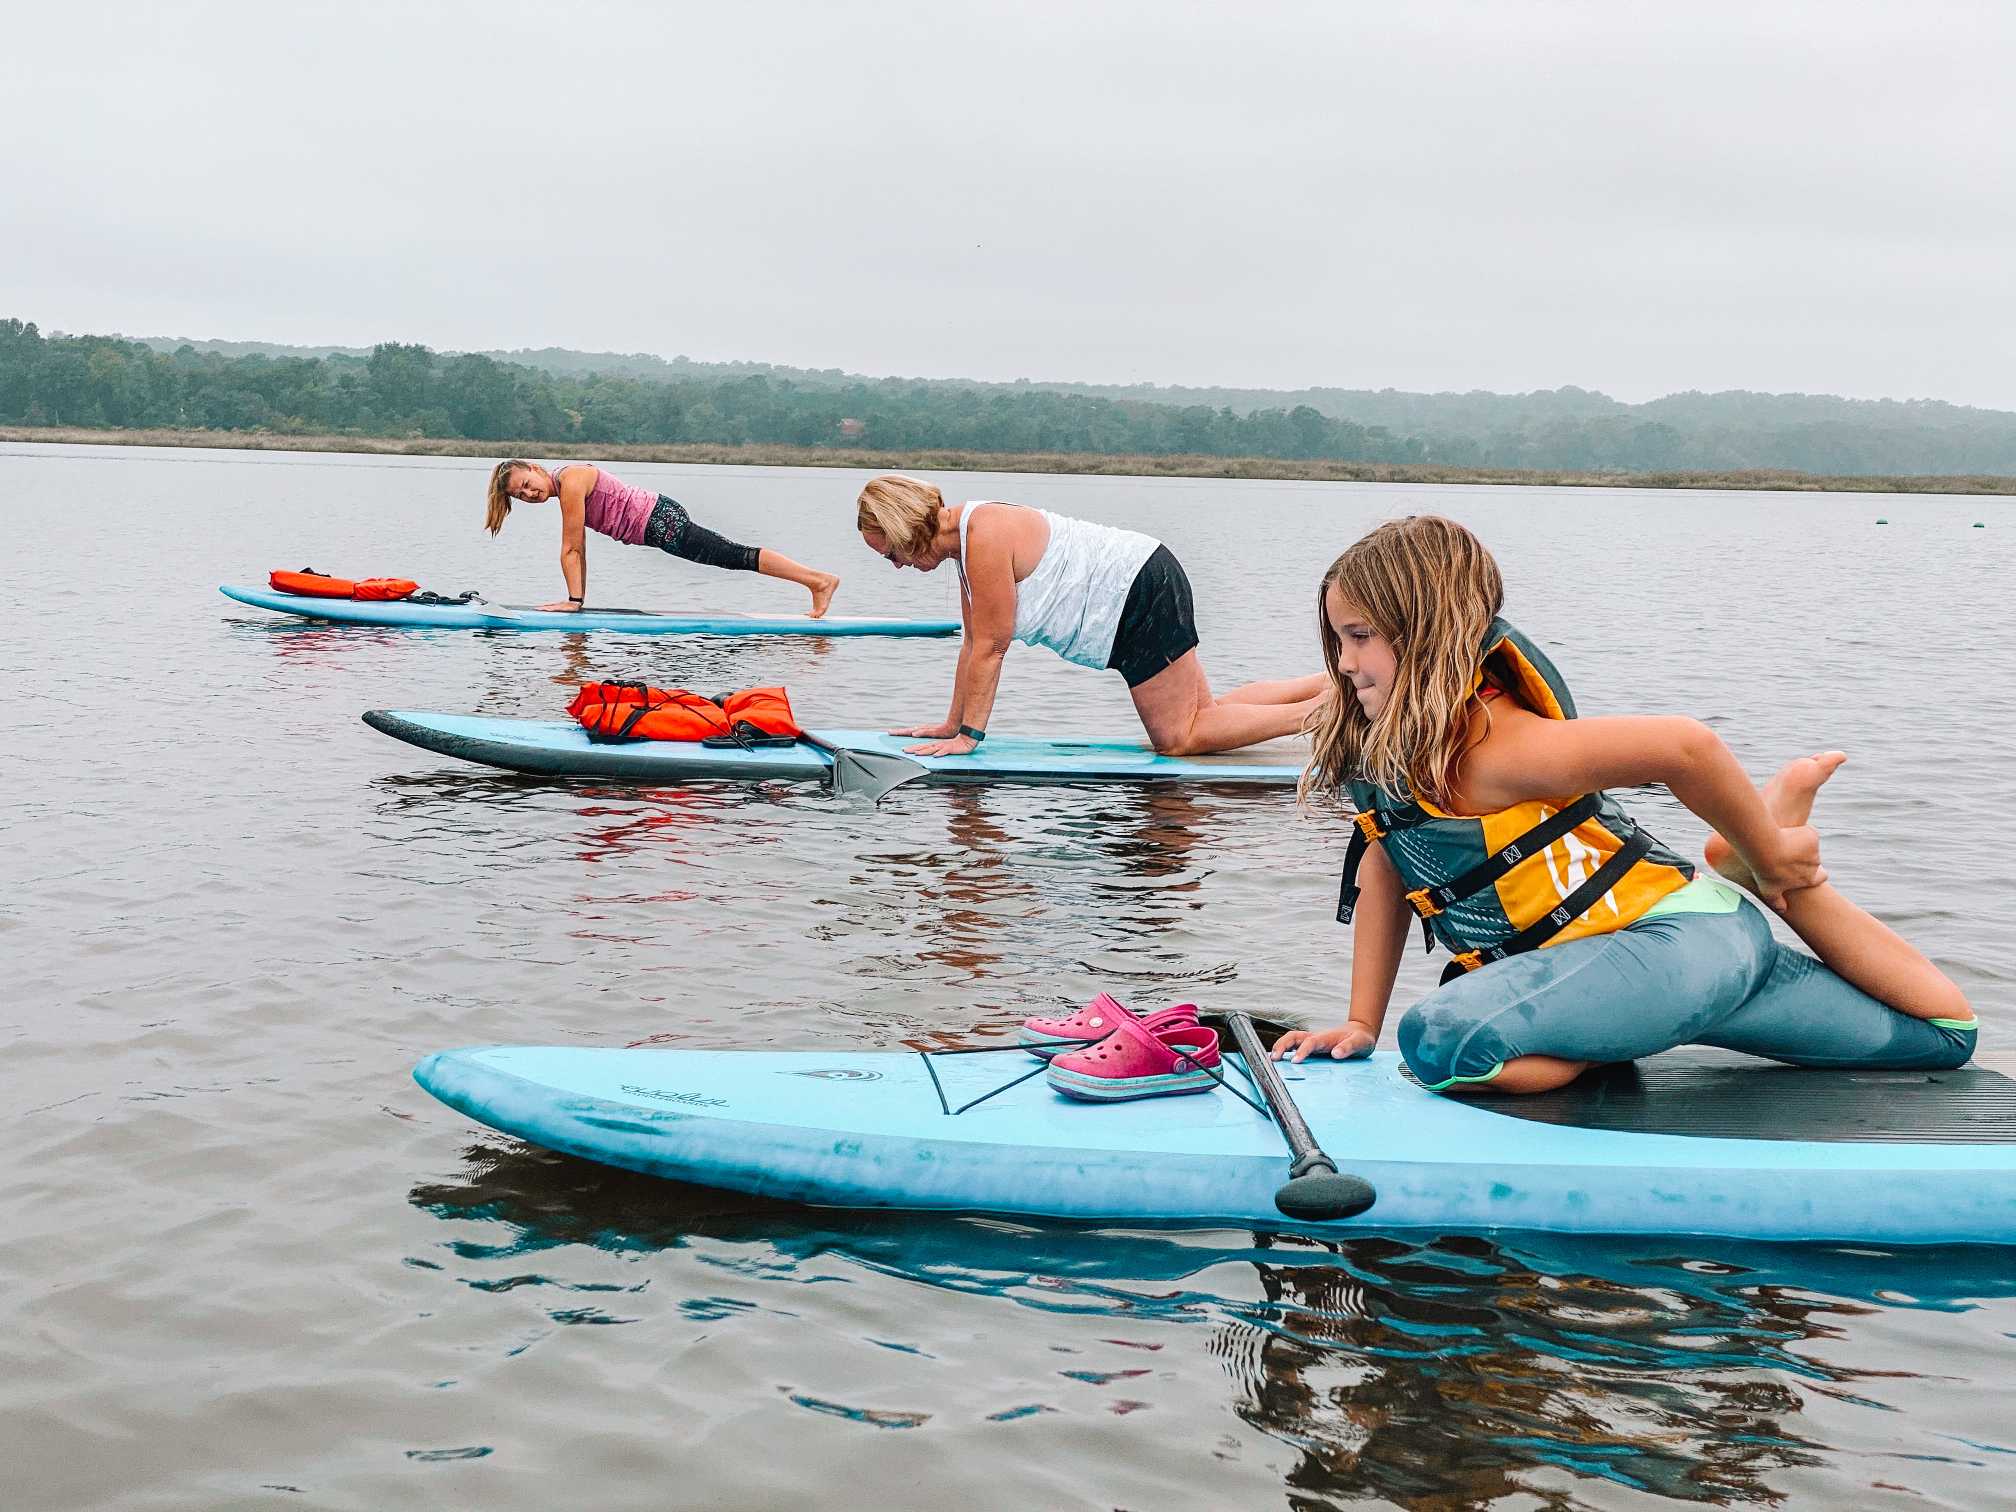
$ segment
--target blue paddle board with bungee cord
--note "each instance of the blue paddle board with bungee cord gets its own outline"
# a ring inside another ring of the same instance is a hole
[[[1278,1066],[1294,1106],[1337,1169],[1370,1185],[1371,1205],[1352,1217],[1317,1224],[1285,1218],[1275,1205],[1291,1164],[1281,1128],[1232,1054],[1223,1090],[1100,1105],[1056,1095],[1019,1052],[722,1051],[491,1046],[438,1052],[414,1070],[419,1085],[464,1116],[547,1149],[654,1176],[817,1205],[1160,1223],[1233,1223],[1319,1232],[1528,1230],[1571,1234],[1708,1235],[1774,1240],[2016,1244],[2016,1080],[1986,1064],[1935,1072],[1810,1071],[1692,1047],[1594,1073],[1557,1092],[1533,1097],[1449,1097],[1421,1089],[1394,1055]]]
[[[673,613],[623,609],[587,608],[577,612],[556,612],[486,603],[479,599],[468,602],[419,603],[408,600],[370,601],[302,596],[246,585],[221,585],[220,592],[238,602],[315,621],[382,626],[510,630],[616,631],[636,634],[750,636],[863,636],[942,637],[959,633],[957,620],[923,620],[829,615],[816,620],[804,615],[743,615],[728,613]]]
[[[1163,781],[1292,786],[1300,777],[1307,746],[1291,738],[1220,755],[1164,757],[1139,740],[1055,740],[1020,738],[993,733],[970,755],[914,758],[903,751],[918,740],[869,730],[837,729],[810,732],[815,742],[746,748],[663,741],[595,743],[578,723],[377,709],[361,716],[370,727],[423,749],[469,761],[536,775],[613,778],[647,783],[702,778],[829,781],[840,751],[908,772],[905,779],[937,784],[968,782],[1122,782]]]

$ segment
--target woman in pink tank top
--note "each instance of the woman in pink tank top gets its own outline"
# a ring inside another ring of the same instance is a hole
[[[592,463],[563,463],[551,469],[519,458],[499,463],[490,478],[486,527],[493,535],[499,532],[515,501],[533,504],[558,499],[562,529],[561,567],[569,593],[568,600],[539,606],[547,611],[579,611],[585,603],[585,534],[591,530],[624,543],[657,548],[683,559],[728,570],[752,571],[798,584],[811,594],[810,618],[824,616],[840,580],[836,575],[808,568],[774,550],[737,544],[694,522],[678,501],[625,483]]]

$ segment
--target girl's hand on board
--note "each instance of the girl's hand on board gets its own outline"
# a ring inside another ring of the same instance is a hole
[[[1331,1058],[1340,1060],[1362,1058],[1370,1054],[1376,1043],[1376,1037],[1361,1025],[1348,1023],[1333,1029],[1322,1031],[1292,1031],[1277,1040],[1272,1050],[1272,1059],[1300,1063],[1314,1054],[1327,1053]]]

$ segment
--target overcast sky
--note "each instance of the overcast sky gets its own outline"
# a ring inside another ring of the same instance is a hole
[[[1607,0],[1147,3],[596,3],[93,3],[9,5],[0,145],[0,312],[68,330],[356,345],[397,338],[448,348],[559,346],[937,376],[1510,391],[1575,383],[1635,401],[1677,389],[1756,388],[2016,404],[2016,3]]]

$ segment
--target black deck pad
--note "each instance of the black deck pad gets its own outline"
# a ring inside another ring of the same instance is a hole
[[[1253,1015],[1248,1016],[1263,1047],[1271,1051],[1277,1040],[1294,1029],[1292,1025]],[[1229,1050],[1236,1048],[1229,1021],[1221,1014],[1200,1010],[1199,1023],[1216,1031],[1222,1048]]]
[[[1805,1069],[1700,1047],[1684,1047],[1636,1062],[1594,1068],[1563,1089],[1535,1096],[1467,1094],[1461,1099],[1489,1111],[1532,1121],[1591,1129],[1721,1138],[1917,1144],[2016,1144],[2016,1079],[1975,1062],[1957,1070],[1937,1071]]]

